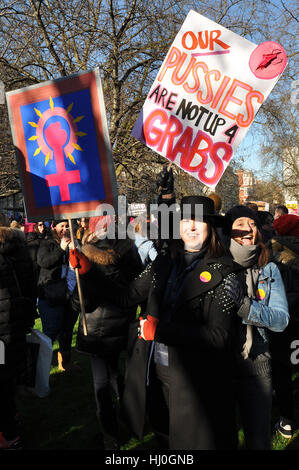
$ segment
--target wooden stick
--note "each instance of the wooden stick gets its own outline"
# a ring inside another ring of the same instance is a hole
[[[85,312],[85,308],[83,299],[83,295],[81,287],[79,272],[79,268],[75,268],[76,277],[78,290],[80,303],[81,310],[80,314],[81,314],[83,329],[84,336],[87,336],[88,332],[87,331],[86,319]],[[75,249],[75,243],[73,231],[72,219],[69,218],[68,221],[70,229],[71,239],[71,241]]]

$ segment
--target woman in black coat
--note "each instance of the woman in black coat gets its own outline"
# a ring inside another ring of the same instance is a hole
[[[59,370],[64,371],[74,367],[71,361],[71,352],[72,338],[74,326],[78,317],[78,311],[74,311],[71,306],[70,297],[76,285],[76,276],[74,271],[69,264],[69,245],[71,242],[68,223],[68,220],[57,220],[53,222],[53,229],[51,235],[41,241],[37,254],[37,264],[39,268],[38,291],[38,307],[42,323],[43,331],[53,342],[57,339],[59,343],[59,350],[57,356]]]
[[[169,253],[160,253],[153,264],[152,284],[148,302],[146,319],[140,319],[140,329],[139,336],[131,352],[126,375],[123,404],[126,417],[134,433],[141,439],[144,431],[147,412],[151,424],[157,436],[161,438],[164,445],[174,450],[232,449],[237,445],[232,394],[234,328],[236,307],[233,301],[228,297],[225,286],[225,279],[235,279],[234,271],[237,269],[230,257],[226,256],[219,240],[215,227],[224,226],[226,221],[223,217],[214,215],[214,202],[208,198],[199,196],[191,196],[182,199],[182,210],[185,204],[191,204],[191,214],[182,218],[180,225],[181,240],[176,240]],[[203,220],[198,215],[196,209],[200,204],[203,209]]]
[[[292,438],[295,416],[294,387],[292,379],[293,372],[297,369],[296,351],[294,349],[294,345],[299,338],[299,217],[297,217],[297,232],[293,225],[295,217],[291,214],[285,214],[275,221],[275,227],[277,231],[277,235],[270,240],[268,245],[271,250],[273,256],[273,260],[277,265],[282,276],[287,297],[290,319],[288,326],[282,333],[278,333],[270,332],[270,346],[272,358],[272,368],[273,384],[277,405],[280,415],[279,419],[275,427],[287,439]]]
[[[114,299],[118,290],[125,289],[143,267],[133,240],[118,240],[100,239],[91,231],[87,238],[83,240],[82,252],[71,250],[70,255],[70,261],[73,267],[79,267],[79,271],[86,315],[87,336],[83,333],[82,318],[79,323],[76,348],[79,352],[86,353],[90,355],[96,405],[96,413],[100,427],[103,449],[117,449],[119,445],[119,431],[118,427],[116,403],[120,401],[123,385],[119,366],[120,366],[121,353],[127,350],[128,332],[130,322],[135,319],[137,305],[130,304],[130,308],[124,308],[115,304]],[[76,289],[72,297],[73,307],[80,310],[79,296]],[[114,294],[108,298],[105,289],[112,285]]]
[[[39,276],[39,272],[40,268],[37,263],[37,254],[42,240],[47,239],[52,236],[51,235],[50,231],[42,220],[34,225],[34,231],[26,233],[26,242],[31,258],[33,262],[34,274],[34,278],[37,286]]]
[[[14,399],[16,379],[20,376],[25,369],[26,361],[26,335],[34,324],[36,316],[36,296],[35,285],[33,281],[33,271],[32,262],[27,249],[23,232],[19,230],[14,230],[5,226],[5,216],[0,213],[0,342],[4,349],[4,365],[0,359],[0,449],[16,447],[19,442],[15,413],[16,413]]]

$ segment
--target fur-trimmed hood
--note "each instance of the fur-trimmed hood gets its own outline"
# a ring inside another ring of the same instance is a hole
[[[299,273],[299,238],[290,236],[278,236],[271,239],[270,243],[270,247],[272,251],[273,258],[275,262],[280,263],[293,270]]]
[[[113,249],[105,247],[101,248],[94,244],[87,244],[82,246],[82,253],[93,263],[99,265],[106,266],[115,265],[119,259],[119,256]]]
[[[21,244],[25,244],[25,236],[23,232],[19,229],[15,229],[8,227],[4,226],[0,226],[0,245],[3,245],[0,249],[0,251],[4,252],[8,252],[12,250],[14,247],[16,243]]]

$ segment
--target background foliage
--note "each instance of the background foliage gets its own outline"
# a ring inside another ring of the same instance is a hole
[[[288,124],[291,118],[289,111],[291,88],[298,72],[298,3],[294,0],[215,0],[211,1],[165,0],[156,1],[148,0],[2,0],[0,7],[0,79],[4,82],[6,91],[90,69],[98,65],[101,69],[111,142],[120,194],[125,194],[130,201],[144,201],[152,197],[156,175],[166,160],[131,137],[131,131],[154,78],[173,40],[190,9],[192,9],[256,43],[271,40],[281,43],[286,50],[289,60],[289,65],[268,99],[261,109],[250,131],[255,137],[255,146],[242,147],[235,157],[235,161],[239,166],[258,151],[265,156],[267,163],[272,162],[274,157],[281,161],[281,146],[286,146],[286,137],[293,133]],[[0,105],[0,195],[18,187],[17,170],[7,118],[5,105]],[[206,188],[190,176],[178,169],[176,173],[176,189],[178,197],[189,192],[205,192]],[[227,170],[222,181],[223,196],[231,196],[232,187],[231,172]],[[285,138],[279,142],[279,133]],[[296,104],[292,112],[297,113]]]

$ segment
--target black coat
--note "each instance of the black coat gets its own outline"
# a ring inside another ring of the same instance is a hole
[[[170,378],[169,417],[170,426],[169,437],[171,449],[222,449],[233,448],[237,442],[234,430],[234,413],[232,395],[233,351],[235,324],[235,305],[226,295],[223,279],[236,269],[230,257],[212,258],[205,256],[188,275],[183,288],[173,308],[171,321],[159,321],[154,340],[168,345],[169,369]],[[127,370],[123,405],[125,414],[133,432],[140,438],[143,434],[146,414],[147,370],[151,342],[137,339],[131,353]],[[169,256],[160,254],[154,262],[154,272],[151,291],[146,312],[155,316],[159,315],[166,286],[173,263]],[[212,276],[210,282],[202,282],[200,278],[201,273],[208,271]],[[160,412],[157,404],[157,410],[152,409],[150,413]],[[136,324],[134,333],[137,338]]]
[[[33,262],[34,276],[37,285],[38,282],[40,269],[40,268],[37,262],[37,254],[42,240],[43,240],[49,237],[49,233],[47,229],[44,233],[32,232],[27,233],[26,238],[26,243],[28,247],[29,253]]]
[[[119,290],[125,289],[140,270],[141,264],[140,258],[136,258],[136,249],[129,240],[103,240],[95,244],[87,244],[82,247],[82,251],[92,264],[92,268],[87,274],[80,277],[80,281],[83,294],[87,327],[87,337],[83,332],[82,317],[79,322],[76,347],[79,351],[98,355],[104,357],[117,354],[127,348],[129,323],[135,318],[137,305],[129,301],[130,309],[114,303],[114,298]],[[80,311],[78,292],[76,288],[72,297],[72,307]],[[106,291],[110,287],[110,296]]]
[[[63,250],[60,245],[56,240],[51,238],[41,240],[37,255],[37,264],[39,267],[38,292],[38,298],[45,298],[44,287],[49,281],[56,280],[61,278],[62,270],[62,266],[68,263],[68,254],[67,250]]]
[[[273,260],[277,265],[280,271],[284,285],[288,302],[288,306],[290,317],[289,324],[283,332],[276,333],[269,330],[270,349],[273,360],[290,365],[291,351],[291,343],[299,338],[299,238],[292,236],[275,236],[270,241],[268,245],[271,250]]]
[[[33,279],[33,268],[31,259],[27,248],[25,242],[24,234],[19,230],[15,230],[5,227],[0,227],[0,339],[5,345],[5,365],[0,365],[0,382],[9,379],[14,378],[23,372],[25,366],[26,352],[26,335],[34,324],[36,316],[36,294],[35,285]]]

